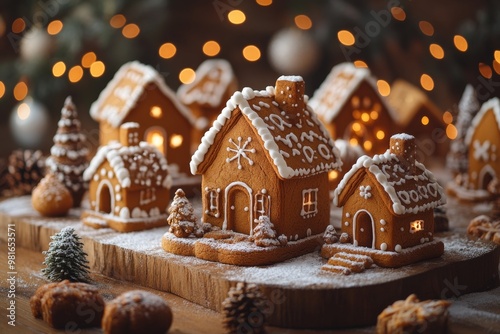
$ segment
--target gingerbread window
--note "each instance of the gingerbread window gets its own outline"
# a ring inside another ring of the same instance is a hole
[[[207,188],[209,187],[205,188],[206,194],[205,194],[208,205],[207,206],[208,209],[204,212],[207,214],[215,217],[219,217],[220,216],[219,209],[219,197],[220,189],[218,188]]]
[[[424,221],[422,220],[416,220],[410,223],[410,233],[415,233],[424,229]]]
[[[255,195],[255,203],[254,212],[255,212],[254,216],[258,218],[259,217],[264,215],[269,217],[270,213],[270,196],[269,196],[264,192],[260,193]]]
[[[302,206],[301,215],[305,218],[307,218],[313,216],[318,212],[317,205],[317,194],[318,190],[319,189],[316,188],[312,189],[304,189],[302,192],[302,201],[303,205]]]

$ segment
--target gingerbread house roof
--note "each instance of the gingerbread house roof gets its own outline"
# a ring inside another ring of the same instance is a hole
[[[404,128],[411,126],[411,123],[419,109],[423,106],[428,109],[431,115],[442,123],[445,124],[442,117],[443,113],[428,97],[426,93],[417,87],[404,80],[396,80],[391,87],[391,92],[387,99],[388,103],[396,110],[394,121],[400,126]]]
[[[182,103],[187,105],[196,104],[204,106],[217,107],[226,101],[223,101],[225,93],[234,91],[235,87],[231,87],[235,82],[235,78],[234,73],[229,62],[223,59],[210,59],[205,61],[197,68],[195,80],[191,83],[182,85],[178,88],[177,94]]]
[[[105,121],[114,127],[119,127],[124,121],[129,112],[134,108],[149,84],[155,84],[160,90],[174,105],[183,116],[193,125],[195,125],[195,119],[187,107],[181,104],[176,95],[166,84],[161,76],[153,67],[141,63],[137,61],[133,61],[123,65],[101,93],[96,101],[91,105],[90,112],[93,119],[97,121]]]
[[[84,181],[89,181],[100,173],[112,179],[113,175],[107,175],[104,170],[99,171],[100,166],[107,160],[122,188],[164,187],[165,188],[170,188],[171,178],[168,172],[168,165],[165,157],[161,154],[157,148],[142,140],[136,145],[127,146],[115,141],[107,145],[100,147],[98,151],[83,174]],[[138,127],[137,123],[125,123],[122,127],[129,125]]]
[[[395,112],[392,108],[379,93],[375,79],[368,68],[358,68],[352,63],[345,62],[334,66],[324,81],[314,93],[310,101],[310,105],[313,109],[325,122],[329,123],[333,121],[351,96],[352,92],[357,89],[362,82],[366,81],[380,97],[381,103],[389,113],[389,117],[396,118]]]
[[[481,108],[477,114],[473,119],[465,137],[465,144],[470,146],[472,137],[475,132],[477,127],[480,123],[486,113],[490,110],[492,110],[496,120],[498,127],[500,131],[500,101],[496,96],[482,104]]]
[[[349,194],[352,193],[359,187],[361,192],[360,182],[364,179],[359,173],[364,173],[372,179],[378,186],[380,193],[384,193],[390,204],[388,209],[396,215],[414,214],[427,211],[446,203],[446,198],[443,189],[439,184],[433,174],[422,164],[414,160],[410,164],[412,169],[404,168],[409,164],[403,160],[400,153],[395,153],[395,148],[391,140],[391,148],[382,154],[371,157],[365,155],[359,158],[350,171],[345,174],[334,193],[334,198],[333,203],[337,206],[343,206]],[[414,137],[406,134],[400,134],[391,137],[396,139],[403,140],[410,138],[414,140]],[[406,155],[407,149],[402,150]],[[368,191],[364,187],[363,191]]]
[[[235,92],[212,126],[205,134],[197,150],[193,155],[190,164],[192,174],[200,173],[198,166],[211,154],[218,154],[212,148],[217,135],[229,120],[237,114],[232,111],[239,110],[249,125],[262,141],[264,149],[275,170],[280,178],[287,179],[306,176],[328,171],[340,167],[342,163],[339,157],[339,152],[327,131],[307,104],[307,96],[302,95],[301,100],[304,106],[295,120],[290,119],[296,116],[283,111],[284,106],[277,102],[276,91],[275,87],[270,86],[261,92],[247,87],[240,92]],[[303,83],[301,76],[282,76],[277,80],[277,85],[298,82]],[[289,85],[279,92],[288,96]],[[292,102],[289,106],[294,107],[299,105]]]

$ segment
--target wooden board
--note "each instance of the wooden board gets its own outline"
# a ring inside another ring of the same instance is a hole
[[[41,218],[31,207],[29,196],[6,200],[0,204],[0,228],[5,229],[10,222],[16,224],[17,246],[39,251],[47,249],[51,236],[65,226],[72,225],[83,238],[92,269],[98,273],[158,290],[169,292],[208,308],[219,311],[230,287],[240,280],[259,284],[270,299],[271,325],[292,328],[330,328],[359,327],[374,324],[376,317],[381,310],[397,299],[403,299],[411,293],[416,293],[421,299],[456,297],[456,292],[461,294],[488,289],[498,285],[498,273],[499,249],[479,242],[468,241],[452,233],[443,234],[441,239],[445,245],[445,253],[443,257],[397,269],[376,268],[367,270],[363,273],[346,277],[322,271],[321,267],[326,261],[316,252],[272,266],[246,268],[210,262],[190,257],[169,254],[163,251],[160,244],[166,228],[157,228],[153,230],[120,234],[109,229],[96,230],[82,225],[79,219],[79,210],[72,211],[72,216],[58,219]]]

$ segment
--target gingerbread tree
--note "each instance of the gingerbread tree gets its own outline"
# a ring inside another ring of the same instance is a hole
[[[274,224],[270,220],[268,216],[263,215],[259,217],[257,226],[253,229],[253,237],[254,243],[258,246],[263,247],[276,246],[280,245],[280,241],[278,239],[277,233],[274,228]]]
[[[47,164],[60,181],[66,186],[71,193],[73,198],[73,204],[75,207],[79,206],[83,195],[87,187],[83,180],[83,173],[88,165],[88,150],[85,145],[86,137],[81,131],[78,115],[76,108],[72,101],[71,97],[67,97],[61,112],[61,118],[58,123],[58,129],[54,139],[54,144],[51,149],[51,155],[47,160]]]
[[[168,210],[169,214],[167,221],[170,226],[170,232],[178,237],[185,238],[193,234],[198,237],[203,236],[204,232],[197,222],[197,218],[194,214],[193,208],[182,189],[177,189],[173,200]]]
[[[466,173],[468,166],[468,148],[465,142],[466,133],[471,124],[473,118],[480,108],[480,104],[476,96],[475,90],[472,85],[467,85],[459,103],[457,119],[455,125],[457,129],[457,137],[452,142],[450,146],[450,151],[447,157],[447,165],[455,174]]]
[[[51,281],[61,281],[66,279],[77,282],[86,282],[90,280],[89,275],[89,268],[87,259],[87,255],[83,250],[83,244],[80,240],[73,227],[67,226],[51,237],[51,241],[48,250],[43,252],[45,259],[43,263],[47,267],[41,270],[45,277]]]

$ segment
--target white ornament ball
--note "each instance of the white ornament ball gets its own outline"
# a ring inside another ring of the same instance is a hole
[[[34,27],[29,31],[25,33],[20,42],[20,54],[22,59],[29,62],[36,61],[40,61],[48,58],[50,55],[54,47],[54,41],[52,37],[43,29]]]
[[[39,143],[46,137],[49,124],[49,116],[45,107],[40,103],[34,100],[32,97],[28,96],[14,107],[10,117],[10,128],[16,142],[20,145],[26,148],[38,148]]]
[[[318,45],[309,32],[293,28],[286,28],[276,33],[273,37],[269,45],[269,61],[276,71],[282,74],[288,74],[305,75],[311,72],[317,64],[320,56],[320,50]]]

